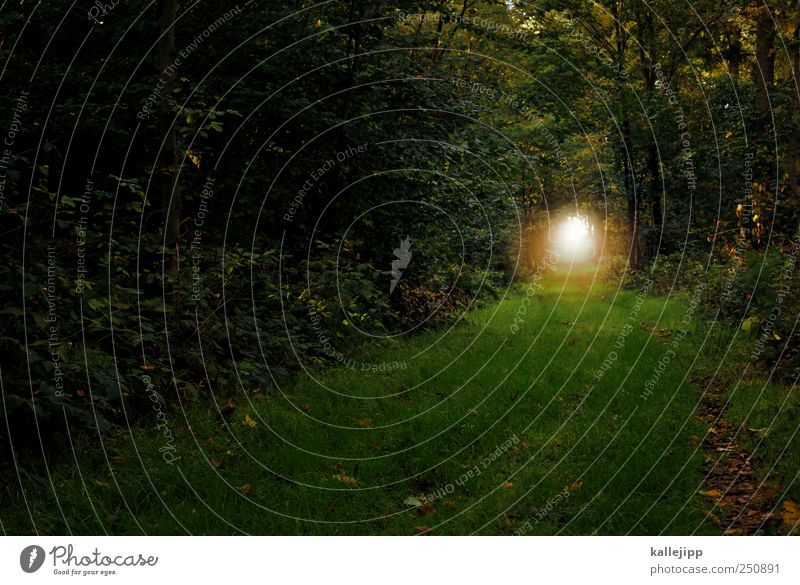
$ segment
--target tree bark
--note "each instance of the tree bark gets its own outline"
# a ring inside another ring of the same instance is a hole
[[[618,151],[621,162],[624,188],[627,206],[627,215],[626,219],[629,242],[629,248],[628,257],[631,268],[635,270],[639,269],[641,258],[641,249],[639,238],[638,198],[636,192],[633,164],[631,153],[633,146],[629,112],[625,104],[625,89],[621,80],[618,80],[618,91],[620,106],[618,119],[621,119],[621,144]],[[619,71],[624,71],[625,67],[627,44],[627,31],[623,30],[619,16],[622,3],[614,2],[611,6],[612,15],[615,23],[615,45],[617,66]]]
[[[167,262],[171,272],[175,272],[179,266],[179,237],[181,206],[181,197],[177,181],[178,160],[176,126],[169,102],[174,91],[176,47],[175,38],[175,24],[177,12],[177,0],[162,0],[160,27],[162,35],[159,44],[159,64],[164,85],[160,113],[159,127],[164,138],[164,144],[160,154],[160,181],[164,227],[164,245],[170,251]]]
[[[631,268],[636,270],[640,267],[641,259],[641,248],[639,236],[638,199],[636,195],[632,170],[630,167],[627,155],[623,161],[623,171],[625,175],[625,183],[627,195],[627,223],[629,239],[629,259]]]
[[[729,74],[738,82],[740,74],[741,62],[743,53],[741,39],[741,30],[738,25],[731,28],[730,37],[724,56],[726,60]]]
[[[661,177],[658,151],[655,143],[651,143],[648,148],[648,172],[650,176],[651,186],[651,199],[653,227],[657,228],[661,228],[663,224],[662,190],[660,187],[660,179]]]
[[[622,143],[619,150],[622,166],[623,182],[627,205],[626,219],[629,242],[629,260],[631,268],[635,270],[640,267],[641,255],[641,248],[639,236],[639,209],[633,165],[630,154],[633,147],[631,139],[632,135],[627,111],[623,108],[620,115],[621,121]]]
[[[796,123],[792,122],[789,134],[788,163],[788,173],[793,215],[792,219],[795,224],[800,206],[800,192],[798,192],[798,158],[800,155],[800,140],[797,135],[800,131]],[[795,112],[800,111],[800,90],[798,84],[798,70],[800,70],[800,23],[795,27],[794,38],[796,45],[792,58],[790,73],[790,89]]]
[[[775,28],[772,17],[768,8],[761,6],[756,13],[756,36],[755,61],[753,65],[753,79],[757,88],[754,105],[757,113],[756,129],[761,131],[765,128],[769,118],[769,90],[774,81],[774,67],[775,53],[774,49],[775,35]]]
[[[636,12],[637,32],[639,49],[640,67],[648,101],[652,102],[656,87],[656,74],[650,63],[659,63],[656,47],[656,34],[654,28],[652,12],[648,10],[643,13],[639,8]],[[647,145],[647,166],[649,193],[653,228],[659,228],[663,223],[662,191],[660,187],[660,174],[659,153],[654,137]],[[646,250],[649,255],[657,254],[658,239],[646,242]]]

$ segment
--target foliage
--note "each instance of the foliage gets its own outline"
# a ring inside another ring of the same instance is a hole
[[[636,289],[653,279],[652,294],[682,290],[691,295],[702,280],[705,315],[719,315],[761,344],[752,361],[791,370],[800,365],[793,321],[800,309],[793,295],[776,292],[800,284],[793,263],[798,215],[798,11],[791,3],[641,1],[554,2],[442,1],[254,2],[230,10],[217,3],[177,3],[181,17],[174,27],[161,28],[161,4],[135,0],[116,4],[101,22],[63,1],[2,6],[3,116],[1,127],[15,135],[3,163],[3,197],[0,206],[0,313],[5,446],[49,455],[81,433],[107,433],[114,425],[139,423],[152,406],[142,377],[148,375],[165,409],[271,391],[277,380],[309,365],[334,367],[364,344],[392,344],[395,336],[450,325],[518,279],[529,279],[542,265],[553,227],[564,214],[584,215],[606,246],[601,252],[610,276]],[[165,84],[158,39],[171,30],[175,34],[174,87]],[[404,241],[411,243],[399,278],[393,251]],[[169,240],[172,207],[178,208],[178,240]]]

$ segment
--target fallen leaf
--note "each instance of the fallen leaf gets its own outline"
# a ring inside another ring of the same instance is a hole
[[[110,486],[107,482],[99,480],[95,480],[95,484],[99,487],[105,488],[109,488]]]
[[[504,488],[509,489],[513,487],[513,483],[509,481],[505,481],[503,485]]]
[[[431,504],[427,503],[415,508],[420,516],[426,516],[436,512],[436,508]]]
[[[305,403],[301,406],[301,410],[306,413],[310,411],[310,405],[306,403]]]
[[[366,428],[370,428],[374,427],[374,422],[370,419],[366,418],[362,418],[357,421],[357,424],[362,427]]]
[[[240,488],[242,492],[242,493],[246,495],[246,494],[250,493],[251,489],[252,489],[250,485],[251,484],[245,484]]]
[[[708,490],[706,491],[699,491],[700,495],[701,495],[713,498],[717,498],[721,496],[721,492],[718,490]]]
[[[342,473],[336,474],[332,477],[336,480],[349,485],[357,485],[358,481],[354,478]]]
[[[582,480],[578,480],[568,485],[564,488],[569,492],[579,491],[581,489],[583,485],[583,481]]]
[[[795,502],[791,500],[785,500],[783,503],[783,522],[792,526],[800,522],[800,506]]]
[[[220,458],[216,456],[209,456],[209,461],[214,468],[219,468],[222,462]]]
[[[751,501],[753,504],[773,500],[777,494],[775,490],[771,488],[767,487],[760,486],[751,497]]]
[[[427,532],[431,529],[429,526],[424,525],[414,526],[414,530],[419,534]]]
[[[257,426],[257,422],[248,414],[246,414],[243,420],[243,424],[251,428],[255,428]]]
[[[408,496],[408,497],[404,499],[403,503],[409,506],[412,506],[417,507],[422,506],[422,503],[419,498],[418,498],[414,496]]]

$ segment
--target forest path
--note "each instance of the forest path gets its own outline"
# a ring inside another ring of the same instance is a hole
[[[215,403],[198,403],[169,420],[175,436],[175,465],[163,463],[163,436],[144,426],[109,441],[107,448],[113,463],[95,461],[96,472],[85,486],[75,480],[74,465],[53,473],[60,495],[72,501],[66,521],[54,514],[55,507],[44,492],[28,500],[42,503],[38,514],[53,522],[39,530],[91,535],[102,526],[119,534],[138,534],[145,525],[150,533],[359,534],[720,534],[721,529],[701,513],[703,455],[694,438],[704,434],[704,423],[697,418],[698,392],[685,378],[694,354],[688,337],[670,354],[687,305],[649,294],[647,290],[619,290],[597,280],[592,266],[557,271],[512,289],[504,299],[470,311],[466,320],[452,329],[425,332],[391,342],[369,344],[349,354],[355,364],[407,364],[401,368],[322,367],[278,378],[281,387],[218,395]]]

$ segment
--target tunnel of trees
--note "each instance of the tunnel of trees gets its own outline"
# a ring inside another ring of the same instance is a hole
[[[130,0],[122,2],[7,3],[0,8],[0,43],[3,151],[0,160],[0,293],[3,473],[27,460],[65,457],[82,436],[89,442],[150,420],[154,402],[170,413],[197,402],[214,404],[221,416],[244,396],[279,392],[282,380],[347,361],[348,351],[373,339],[447,329],[547,267],[560,224],[579,217],[591,239],[591,259],[605,277],[633,290],[650,278],[661,292],[687,290],[702,280],[704,311],[764,338],[757,362],[788,381],[800,365],[794,329],[800,307],[794,263],[798,249],[800,138],[800,4],[787,0],[416,1],[372,0],[205,2]],[[780,295],[781,312],[769,313]]]

